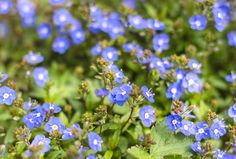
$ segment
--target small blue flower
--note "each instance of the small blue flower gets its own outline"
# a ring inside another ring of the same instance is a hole
[[[196,124],[195,131],[195,137],[197,141],[201,141],[202,139],[206,139],[210,138],[210,135],[208,125],[207,126],[206,122],[201,121],[203,122],[199,122]]]
[[[119,106],[123,106],[123,104],[127,101],[132,90],[132,86],[130,84],[124,83],[126,84],[122,84],[121,86],[113,88],[111,92],[109,97],[110,101],[119,105]]]
[[[71,15],[67,9],[62,8],[57,10],[56,10],[53,15],[53,20],[54,24],[58,26],[63,27],[67,24],[72,20],[72,16]]]
[[[149,102],[154,103],[154,94],[146,87],[148,86],[142,86],[141,90],[142,92],[142,94]]]
[[[0,14],[8,14],[12,6],[12,1],[10,0],[0,0]]]
[[[183,120],[182,123],[182,128],[181,126],[180,130],[185,136],[189,136],[195,133],[195,124],[192,122],[187,120]]]
[[[8,34],[9,30],[8,24],[4,21],[0,21],[0,38],[6,38]]]
[[[178,115],[170,115],[166,117],[166,123],[170,130],[174,132],[180,128],[182,127],[182,117]]]
[[[138,30],[141,30],[146,28],[147,27],[146,23],[146,19],[145,21],[140,15],[134,15],[136,16],[130,15],[128,15],[128,25],[129,27],[133,27]]]
[[[154,115],[155,111],[154,108],[151,106],[142,106],[144,107],[140,108],[139,113],[139,118],[140,118],[142,122],[145,127],[150,127],[156,120],[155,113]]]
[[[210,133],[211,137],[215,139],[216,140],[217,140],[222,136],[226,134],[226,130],[225,126],[226,128],[224,121],[216,118],[216,119],[213,120],[213,123],[210,128]]]
[[[224,157],[226,157],[226,153],[225,152],[220,150],[221,149],[216,149],[215,148],[213,157],[216,159],[229,159]]]
[[[51,140],[50,139],[45,137],[43,134],[38,134],[40,135],[35,136],[34,140],[32,142],[29,147],[29,150],[27,150],[26,153],[28,156],[32,156],[34,154],[40,155],[42,153],[47,152],[51,149],[50,144]],[[37,150],[37,152],[34,152],[30,151],[31,147],[32,148],[34,147],[38,147]]]
[[[16,92],[12,89],[6,86],[2,86],[1,88],[0,86],[0,104],[5,104],[10,106],[16,98]]]
[[[69,40],[66,36],[62,35],[57,37],[56,37],[53,42],[53,46],[51,47],[53,47],[53,51],[54,51],[59,54],[63,54],[70,48],[70,44],[71,45]]]
[[[171,83],[168,88],[166,93],[166,97],[170,99],[177,100],[181,98],[183,91],[181,84],[181,82],[173,82],[175,83]]]
[[[200,64],[197,60],[191,59],[190,59],[188,63],[188,67],[191,68],[189,69],[196,73],[201,73],[201,66],[202,68],[201,62]]]
[[[232,31],[227,34],[228,41],[228,45],[231,46],[236,46],[236,31]]]
[[[43,23],[37,27],[37,32],[40,39],[46,39],[51,35],[52,31],[52,29],[49,23]]]
[[[42,106],[45,110],[46,111],[50,114],[51,112],[55,113],[59,113],[61,110],[61,108],[55,104],[49,103],[44,103]]]
[[[84,153],[86,150],[86,148],[82,146],[81,146],[79,150],[79,152],[78,159],[84,159]]]
[[[188,89],[189,92],[193,92],[200,93],[202,89],[203,85],[202,87],[202,82],[197,75],[198,74],[196,74],[192,72],[191,72],[187,74],[183,80],[183,84],[182,82],[183,87]]]
[[[196,30],[204,30],[207,24],[207,20],[205,16],[201,15],[194,15],[196,16],[192,16],[189,20],[189,24],[190,22],[191,29]]]
[[[82,43],[85,39],[85,34],[84,30],[80,29],[77,29],[70,32],[70,37],[71,37],[74,44],[78,44],[77,45]]]
[[[8,77],[8,74],[3,74],[1,71],[0,74],[0,83],[4,82]]]
[[[50,3],[52,6],[57,5],[61,5],[66,2],[64,1],[66,0],[50,0]]]
[[[63,132],[62,139],[64,140],[68,140],[74,138],[76,137],[74,136],[81,134],[82,131],[79,124],[77,123],[73,124],[70,128],[65,129]]]
[[[124,44],[123,44],[122,48],[123,48],[125,52],[129,52],[138,50],[139,48],[142,49],[141,47],[134,43],[126,43]]]
[[[202,149],[201,144],[199,141],[197,142],[196,142],[190,145],[191,149],[195,152],[199,152],[202,153],[206,150]]]
[[[159,70],[161,74],[166,72],[165,64],[164,64],[162,60],[156,57],[152,57],[150,60],[149,66],[149,70],[156,69],[158,69]]]
[[[31,65],[35,65],[40,63],[43,62],[44,58],[41,54],[32,52],[31,50],[28,54],[24,55],[23,60],[24,61],[30,64]]]
[[[221,32],[222,31],[226,28],[227,24],[231,21],[230,4],[223,0],[216,2],[212,8],[213,10],[214,19],[215,23],[215,28],[219,31]]]
[[[178,82],[179,81],[180,81],[185,77],[186,73],[183,69],[176,69],[175,72],[175,76]]]
[[[51,133],[54,131],[59,131],[57,132],[63,133],[63,132],[65,129],[65,127],[61,120],[57,117],[51,117],[53,118],[49,118],[51,119],[45,124],[44,129],[46,132]]]
[[[90,132],[88,135],[88,142],[89,146],[94,152],[101,151],[102,149],[102,142],[103,142],[101,137],[97,134],[94,132]]]
[[[35,15],[35,7],[33,3],[27,0],[20,0],[18,1],[17,2],[17,8],[20,15],[23,19],[30,17],[34,17]]]
[[[229,117],[233,118],[235,123],[236,121],[236,102],[235,104],[231,106],[228,110],[228,113]]]
[[[147,28],[149,28],[155,31],[161,31],[165,29],[165,25],[161,22],[154,19],[148,19],[147,22]]]
[[[27,110],[31,110],[34,106],[35,108],[38,107],[40,106],[38,105],[37,104],[35,101],[29,100],[25,102],[23,106],[24,109]]]
[[[110,62],[117,61],[118,59],[117,49],[113,47],[108,47],[102,50],[102,57],[106,60]]]
[[[235,82],[236,78],[236,73],[232,73],[228,75],[225,77],[225,79],[226,81],[231,83]]]
[[[124,74],[122,70],[119,70],[117,66],[115,65],[111,65],[113,64],[109,65],[107,69],[113,71],[115,76],[114,82],[115,81],[117,83],[122,83],[124,76]]]
[[[36,16],[28,16],[30,17],[25,17],[21,19],[22,26],[25,28],[30,28],[35,26],[36,22]]]
[[[44,109],[41,107],[36,107],[33,111],[25,115],[22,120],[25,125],[30,129],[33,129],[34,127],[39,128],[41,126],[45,119],[46,114]]]
[[[107,88],[103,88],[101,89],[96,89],[95,92],[96,96],[99,97],[104,97],[108,95],[109,94],[109,90],[105,89]]]
[[[101,54],[102,50],[102,48],[100,44],[98,43],[93,47],[91,48],[91,52],[93,56],[97,56]]]
[[[123,0],[123,4],[127,7],[133,9],[137,8],[136,7],[136,0]]]
[[[154,49],[155,49],[155,51],[161,52],[165,50],[168,50],[169,48],[169,42],[170,40],[168,35],[164,33],[160,33],[162,34],[157,34],[154,36],[152,41]]]
[[[88,159],[97,159],[95,155],[94,154],[90,154],[85,158]]]
[[[48,70],[46,68],[42,67],[36,67],[33,71],[33,75],[35,82],[39,87],[43,87],[44,86],[47,81],[48,83],[49,78],[48,77]]]
[[[136,56],[138,60],[139,63],[144,64],[150,63],[152,59],[153,56],[154,58],[154,55],[151,51],[150,53],[150,57],[149,55],[147,56],[146,57],[144,52],[146,51],[140,48],[137,48],[136,52]]]

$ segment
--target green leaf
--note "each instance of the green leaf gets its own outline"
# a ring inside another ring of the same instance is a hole
[[[136,158],[139,159],[152,159],[150,155],[144,150],[140,147],[134,146],[132,147],[131,148],[127,150],[129,154],[130,154]]]
[[[150,154],[153,159],[159,159],[165,157],[163,156],[176,155],[180,155],[183,157],[189,157],[192,155],[189,148],[189,145],[193,142],[191,138],[189,136],[188,138],[181,134],[173,134],[168,128],[164,120],[151,129],[151,136],[155,144],[151,146],[150,150]]]
[[[68,126],[68,119],[66,115],[62,112],[60,112],[59,117],[65,125],[66,126]]]
[[[104,159],[111,159],[113,155],[113,151],[109,150],[107,151],[106,152],[104,156]]]
[[[52,159],[60,159],[64,157],[65,157],[65,152],[61,150],[59,151],[54,151],[50,152],[50,153],[47,157],[47,158]]]
[[[16,145],[16,150],[18,153],[22,153],[23,152],[25,147],[26,147],[26,144],[24,142],[20,141],[21,142],[17,142]]]

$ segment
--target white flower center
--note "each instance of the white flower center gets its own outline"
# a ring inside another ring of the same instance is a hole
[[[40,80],[43,80],[44,78],[44,76],[41,72],[38,76],[39,81]]]
[[[109,59],[112,59],[113,55],[112,52],[108,52],[107,55]]]
[[[189,85],[193,85],[194,84],[194,80],[192,79],[191,79],[188,81]]]
[[[201,128],[197,131],[201,134],[204,133],[204,129]]]
[[[98,144],[98,141],[95,139],[94,138],[93,144],[96,145]]]
[[[4,93],[3,96],[4,99],[7,99],[10,95],[8,93]]]
[[[66,44],[62,41],[61,40],[58,44],[58,47],[63,48],[65,45]]]
[[[149,118],[149,114],[147,113],[144,114],[145,119],[148,119]]]
[[[188,126],[186,125],[183,126],[184,130],[188,130]]]
[[[65,22],[66,20],[66,16],[62,15],[59,17],[59,19],[61,22]]]
[[[53,125],[52,128],[54,130],[58,130],[58,126],[57,125]]]
[[[172,88],[171,91],[174,95],[175,94],[177,93],[177,89],[176,88]]]
[[[196,26],[199,26],[197,27],[201,26],[201,22],[200,21],[197,21],[195,22]]]
[[[172,120],[172,124],[174,125],[177,124],[177,120],[173,119],[175,120]]]
[[[219,133],[218,129],[215,129],[214,132],[216,134],[218,134]]]

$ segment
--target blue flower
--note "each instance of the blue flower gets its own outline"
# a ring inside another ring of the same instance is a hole
[[[142,86],[141,88],[142,94],[149,102],[154,103],[154,94],[146,87],[148,86]]]
[[[154,115],[155,111],[154,108],[151,106],[142,106],[144,107],[140,108],[139,113],[139,118],[140,118],[142,122],[145,127],[150,127],[156,120],[155,113]]]
[[[72,16],[71,15],[67,9],[62,8],[57,10],[56,10],[53,15],[53,20],[54,24],[60,27],[63,27],[67,24],[72,20]]]
[[[119,36],[123,35],[125,32],[123,25],[119,19],[112,19],[114,20],[110,20],[109,23],[110,24],[108,30],[105,32],[108,33],[111,39],[114,39],[118,37]]]
[[[161,74],[166,72],[165,64],[164,64],[162,60],[156,57],[152,57],[150,60],[149,67],[150,70],[154,69],[158,69],[159,70]]]
[[[59,35],[61,36],[56,37],[53,42],[53,46],[51,47],[53,47],[53,51],[57,52],[55,53],[64,54],[70,47],[70,43],[69,39],[65,36],[63,35]]]
[[[114,82],[115,81],[117,83],[122,83],[124,76],[124,74],[122,70],[119,70],[117,66],[115,65],[109,65],[107,69],[113,71],[115,76]]]
[[[44,129],[46,132],[51,133],[54,131],[58,131],[59,133],[63,133],[63,132],[65,129],[65,127],[61,120],[57,117],[51,117],[53,118],[49,118],[51,119],[45,124]]]
[[[84,157],[84,153],[86,150],[86,148],[82,146],[81,146],[79,150],[79,152],[78,159],[83,159]]]
[[[124,83],[126,84],[122,84],[121,86],[113,88],[111,92],[109,97],[110,101],[119,105],[120,106],[121,106],[127,101],[132,90],[132,86],[130,84]]]
[[[39,128],[41,126],[45,119],[46,114],[44,109],[43,108],[38,106],[39,107],[37,107],[31,112],[25,115],[22,120],[25,125],[30,129],[33,129],[34,127]]]
[[[79,124],[77,123],[73,124],[70,128],[65,129],[63,132],[62,139],[64,140],[68,140],[74,138],[78,135],[81,134],[82,131]]]
[[[109,90],[105,89],[107,88],[103,88],[101,89],[96,89],[95,92],[96,96],[99,97],[104,97],[108,95],[109,94]]]
[[[181,126],[180,130],[185,136],[189,136],[195,133],[195,124],[192,122],[187,120],[183,120],[182,123],[182,128]]]
[[[43,62],[44,58],[41,54],[32,52],[31,50],[29,53],[23,56],[23,61],[24,61],[30,64],[31,65],[35,65],[40,63]]]
[[[199,152],[202,153],[206,150],[202,149],[201,144],[199,141],[197,142],[196,142],[190,145],[191,149],[195,152]]]
[[[123,4],[127,7],[133,9],[137,8],[136,7],[136,0],[123,0]]]
[[[108,47],[102,50],[102,57],[106,60],[110,62],[112,62],[118,60],[118,58],[117,49],[113,47]]]
[[[200,93],[202,89],[202,82],[197,75],[198,74],[196,74],[192,72],[191,72],[187,74],[183,80],[183,84],[182,82],[183,87],[188,89],[189,92],[193,92]]]
[[[78,44],[82,43],[85,39],[85,32],[81,29],[78,29],[74,30],[70,32],[70,36],[72,39],[73,43],[78,45]]]
[[[45,110],[46,111],[50,114],[51,112],[55,113],[59,113],[61,110],[61,108],[55,104],[49,103],[44,103],[42,106]]]
[[[1,71],[0,74],[0,83],[4,82],[8,77],[8,74],[3,74]]]
[[[181,84],[181,82],[173,82],[175,83],[171,83],[168,88],[166,93],[166,97],[170,99],[177,100],[181,98],[183,91]]]
[[[174,132],[180,128],[182,127],[182,117],[178,115],[170,115],[166,117],[166,123],[170,130]]]
[[[52,33],[52,29],[49,23],[43,23],[37,27],[37,32],[40,39],[44,39],[48,38],[51,34]]]
[[[235,123],[236,121],[236,103],[228,109],[228,113],[229,117],[233,118]]]
[[[228,41],[228,45],[231,46],[236,46],[236,31],[232,31],[227,34]]]
[[[22,25],[24,28],[30,28],[34,26],[35,26],[36,22],[36,16],[31,16],[29,17],[25,17],[21,19]]]
[[[150,54],[151,55],[145,56],[145,51],[147,51],[140,48],[137,48],[136,52],[136,56],[138,60],[138,62],[142,64],[146,64],[150,62],[152,59],[152,57],[154,57],[153,53],[151,51]]]
[[[1,88],[0,86],[0,104],[5,104],[10,106],[16,98],[16,92],[12,89],[6,86],[2,86]]]
[[[225,77],[225,79],[226,81],[231,83],[235,82],[236,78],[236,73],[232,73],[228,75]]]
[[[216,118],[216,119],[213,120],[213,123],[210,128],[210,133],[211,137],[215,139],[216,140],[217,140],[222,136],[226,134],[226,130],[225,126],[226,128],[224,121]]]
[[[221,149],[216,149],[215,148],[213,157],[217,159],[229,159],[224,157],[226,157],[226,153],[225,152],[220,150]]]
[[[175,72],[175,76],[178,82],[179,81],[180,81],[185,77],[186,73],[183,69],[176,69]]]
[[[196,30],[204,30],[207,24],[207,20],[205,16],[201,15],[194,15],[196,16],[192,16],[189,20],[190,25],[191,29]]]
[[[26,153],[28,156],[32,156],[34,154],[40,155],[42,153],[47,152],[51,149],[50,144],[51,140],[50,139],[45,137],[43,134],[38,134],[40,135],[35,136],[33,141],[32,142],[29,147],[29,150],[26,151]],[[31,149],[35,149],[36,146],[37,148],[37,152],[32,152]]]
[[[23,19],[30,17],[34,17],[35,15],[35,7],[33,3],[27,0],[20,0],[18,1],[17,2],[17,8],[20,15]]]
[[[101,137],[97,134],[95,132],[92,132],[88,133],[88,142],[89,146],[94,152],[101,151],[102,149],[102,142],[103,142]]]
[[[0,38],[6,38],[8,34],[9,30],[8,28],[8,24],[4,21],[0,21]]]
[[[130,27],[134,27],[136,29],[141,30],[146,28],[147,27],[146,23],[146,19],[145,21],[140,15],[134,15],[136,16],[130,15],[128,15],[128,26]]]
[[[201,73],[201,66],[202,68],[201,62],[200,64],[197,60],[191,59],[190,59],[188,63],[188,67],[191,68],[189,69],[196,73]]]
[[[195,131],[195,137],[197,141],[201,141],[202,139],[206,139],[210,138],[210,135],[208,125],[207,126],[206,122],[201,121],[203,122],[199,122],[196,124]]]
[[[25,102],[23,106],[24,109],[26,110],[30,110],[34,107],[39,107],[39,105],[36,105],[38,104],[34,102],[36,101],[29,100]]]
[[[148,19],[147,22],[147,28],[151,29],[155,31],[161,31],[165,29],[165,25],[161,22],[154,19]]]
[[[48,77],[48,70],[46,68],[42,67],[36,67],[33,71],[33,76],[36,83],[39,87],[43,87],[44,86],[47,81],[48,83],[49,78]]]
[[[215,24],[216,29],[221,32],[222,31],[226,28],[227,24],[231,21],[230,4],[226,2],[223,0],[220,1],[215,3],[212,9],[213,9],[213,12]]]
[[[126,43],[124,44],[123,44],[122,48],[123,48],[125,52],[129,52],[138,50],[139,48],[142,49],[141,47],[134,43]]]
[[[152,41],[154,49],[155,49],[155,51],[161,52],[165,50],[168,50],[169,48],[169,40],[170,40],[168,35],[164,33],[160,33],[162,34],[157,34],[154,36]]]
[[[91,52],[93,56],[97,56],[101,54],[102,50],[102,48],[100,44],[98,43],[93,47],[91,48]]]
[[[66,0],[50,0],[50,3],[52,6],[57,5],[61,5],[66,2],[64,1]]]
[[[12,1],[10,0],[0,0],[0,14],[8,14],[12,6]]]
[[[97,159],[95,155],[94,154],[90,154],[85,158],[88,159]]]

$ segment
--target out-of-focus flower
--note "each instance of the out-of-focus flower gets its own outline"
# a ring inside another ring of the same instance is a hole
[[[151,106],[142,106],[144,107],[140,108],[139,113],[139,118],[140,118],[142,122],[145,127],[150,127],[156,120],[155,113],[154,115],[155,111],[154,108]]]
[[[44,58],[40,53],[35,53],[31,51],[29,53],[23,56],[23,61],[24,61],[30,64],[31,65],[35,65],[40,63],[43,62]]]
[[[63,54],[69,49],[71,44],[70,43],[69,39],[64,35],[60,35],[62,36],[59,36],[54,39],[52,47],[53,47],[53,51],[54,51],[59,54]]]
[[[44,86],[47,81],[48,83],[49,78],[48,77],[48,70],[46,68],[42,67],[36,67],[33,71],[33,73],[32,73],[36,84],[40,87],[43,87]]]
[[[196,16],[192,16],[189,20],[190,25],[191,29],[196,30],[204,30],[207,24],[207,20],[205,16],[201,15],[194,15]]]
[[[94,152],[101,151],[102,149],[102,142],[103,142],[101,137],[97,134],[94,132],[90,132],[88,135],[88,142],[89,146]]]
[[[235,104],[231,106],[228,110],[228,113],[229,117],[233,118],[235,123],[236,121],[236,102]]]
[[[10,106],[10,104],[11,106],[14,100],[15,100],[17,96],[16,97],[16,92],[12,89],[6,86],[2,86],[1,88],[0,86],[0,104],[5,104]]]
[[[48,38],[51,34],[52,33],[52,29],[49,23],[43,23],[37,27],[37,32],[40,39],[44,39]]]
[[[169,48],[169,42],[170,40],[168,35],[164,33],[160,33],[162,34],[156,34],[153,38],[152,43],[153,41],[153,46],[155,50],[156,51],[161,52],[165,50],[168,50]]]

